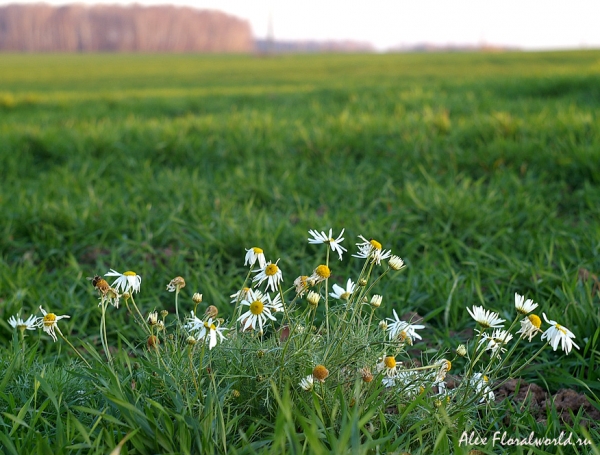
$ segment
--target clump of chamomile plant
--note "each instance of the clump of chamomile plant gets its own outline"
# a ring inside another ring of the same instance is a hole
[[[570,330],[542,314],[547,327],[544,331],[541,318],[534,312],[540,305],[515,293],[515,318],[508,324],[498,313],[480,306],[466,309],[477,325],[475,338],[429,357],[424,352],[418,362],[413,361],[415,345],[428,337],[428,328],[421,320],[402,319],[403,309],[391,297],[380,294],[377,286],[385,279],[392,279],[406,267],[402,258],[388,250],[377,240],[360,236],[351,260],[359,261],[358,276],[344,277],[339,284],[331,280],[337,264],[347,258],[343,229],[336,238],[330,228],[329,232],[310,230],[308,240],[318,253],[319,265],[311,270],[282,271],[277,257],[268,259],[261,247],[246,249],[244,261],[247,271],[241,288],[229,290],[231,306],[225,313],[232,316],[224,319],[217,308],[196,292],[188,301],[179,302],[180,291],[187,285],[183,277],[174,277],[165,288],[175,295],[175,316],[157,308],[141,311],[133,297],[141,291],[141,277],[131,270],[122,274],[112,269],[104,276],[115,280],[110,284],[100,275],[90,279],[98,292],[101,317],[99,332],[106,361],[111,368],[114,363],[106,330],[106,313],[109,305],[118,308],[122,301],[144,333],[136,342],[147,363],[153,365],[151,378],[163,375],[168,383],[193,396],[190,401],[200,414],[208,390],[237,402],[237,411],[256,416],[274,415],[277,411],[276,391],[290,389],[293,403],[318,401],[327,414],[335,407],[341,392],[348,403],[359,405],[376,391],[383,413],[397,414],[398,406],[421,400],[412,417],[419,419],[419,413],[442,407],[448,415],[494,405],[494,388],[509,378],[513,378],[549,346],[569,354],[573,347],[579,349]],[[81,356],[63,334],[57,323],[68,315],[57,316],[40,307],[41,317],[11,317],[8,322],[22,333],[41,328],[56,342],[56,332]],[[547,342],[537,351],[523,358],[516,355],[518,345],[531,342],[537,335]],[[446,379],[450,370],[456,379],[450,388]],[[453,364],[462,364],[458,372]]]

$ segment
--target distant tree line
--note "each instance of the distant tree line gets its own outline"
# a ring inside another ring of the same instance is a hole
[[[58,7],[43,4],[25,5],[11,4],[0,8],[0,50],[20,52],[210,52],[224,52],[245,53],[254,51],[254,42],[250,25],[247,21],[216,11],[205,11],[187,7],[161,6],[146,7],[138,5],[124,7],[113,5],[69,5]]]

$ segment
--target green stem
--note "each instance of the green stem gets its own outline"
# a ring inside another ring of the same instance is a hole
[[[68,340],[62,333],[58,327],[56,325],[56,329],[61,337],[71,348],[83,361],[87,366],[87,367],[91,369],[91,366],[83,356],[76,349]]]

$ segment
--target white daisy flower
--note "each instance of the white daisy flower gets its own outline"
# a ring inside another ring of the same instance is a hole
[[[309,284],[313,286],[327,279],[331,276],[331,269],[326,265],[321,264],[314,269],[313,273],[308,279]]]
[[[247,300],[249,292],[252,290],[248,287],[244,287],[244,288],[240,290],[234,294],[230,295],[230,298],[232,298],[231,303],[235,303],[235,302],[243,300]]]
[[[397,339],[402,342],[406,340],[411,346],[414,342],[416,338],[420,340],[423,338],[415,331],[426,328],[424,325],[416,324],[412,324],[406,321],[400,320],[394,308],[393,311],[394,319],[390,318],[386,319],[392,322],[387,325],[388,334],[390,341]]]
[[[265,268],[266,264],[266,260],[262,248],[254,247],[246,250],[245,261],[244,266],[248,265],[252,266],[258,261],[260,268]]]
[[[483,333],[479,343],[480,346],[487,345],[484,350],[492,350],[491,356],[494,357],[500,358],[501,354],[507,350],[503,346],[507,344],[514,336],[504,329],[495,329],[492,333],[492,335],[490,335]]]
[[[349,278],[346,285],[345,289],[335,283],[332,288],[334,290],[330,294],[331,297],[338,299],[344,300],[348,301],[354,291],[355,287],[355,283]]]
[[[386,375],[392,377],[390,376],[396,377],[398,370],[397,371],[398,363],[394,356],[386,356],[382,358],[376,365],[376,369],[377,373],[382,372]]]
[[[263,267],[255,271],[258,274],[253,278],[253,282],[258,286],[263,283],[261,282],[267,281],[266,291],[270,289],[274,292],[278,291],[277,290],[278,283],[283,281],[282,273],[280,269],[277,264],[278,260],[275,264],[269,262]]]
[[[25,321],[19,316],[15,317],[14,315],[8,319],[8,323],[14,328],[18,329],[22,332],[26,330],[36,330],[38,327],[37,323],[37,318],[35,315],[31,315]]]
[[[141,276],[132,271],[127,271],[122,274],[112,269],[104,275],[118,278],[113,282],[112,286],[122,293],[132,293],[140,291],[141,280]]]
[[[328,243],[332,251],[337,252],[339,256],[339,260],[342,260],[343,251],[344,252],[348,251],[343,247],[339,244],[345,239],[342,236],[345,230],[344,228],[335,240],[332,236],[332,229],[329,230],[329,235],[326,235],[323,231],[319,232],[315,230],[308,230],[309,234],[313,237],[308,239],[309,244],[319,244]]]
[[[196,339],[199,341],[204,340],[208,343],[210,351],[216,346],[218,341],[222,342],[225,338],[222,332],[228,329],[219,327],[219,323],[215,324],[215,322],[211,317],[206,321],[198,320],[199,324],[195,319],[192,324],[197,332],[196,335]]]
[[[546,322],[552,326],[541,335],[541,340],[547,339],[555,352],[560,341],[562,350],[568,355],[574,345],[576,349],[581,349],[571,340],[575,338],[575,336],[571,331],[557,323],[556,321],[548,320],[544,312],[543,316]]]
[[[388,264],[392,270],[398,271],[405,267],[405,264],[401,257],[395,255],[391,255]]]
[[[281,299],[280,293],[276,294],[274,298],[267,294],[266,297],[269,303],[269,307],[270,307],[272,313],[276,313],[279,312],[284,311],[284,306]]]
[[[505,320],[499,318],[499,314],[491,311],[487,311],[481,306],[474,306],[472,310],[468,308],[467,309],[472,318],[484,328],[501,328]]]
[[[380,266],[381,260],[389,258],[391,255],[391,250],[383,250],[381,243],[373,239],[369,240],[359,234],[359,238],[363,240],[363,242],[355,244],[359,247],[359,252],[351,256],[359,258],[364,258]]]
[[[58,341],[55,333],[55,329],[60,332],[56,322],[64,318],[70,318],[70,315],[64,315],[58,316],[53,313],[47,313],[40,305],[40,309],[44,317],[38,317],[36,321],[36,326],[41,328],[53,338],[54,342]]]
[[[515,293],[515,307],[518,313],[523,314],[521,315],[526,315],[533,311],[538,307],[538,303],[534,303],[532,299],[525,300],[524,296]]]
[[[250,328],[256,330],[258,328],[261,332],[268,319],[275,321],[276,319],[271,313],[272,306],[268,298],[262,295],[262,293],[255,291],[249,291],[248,300],[243,300],[240,305],[248,306],[249,310],[241,315],[238,319],[238,321],[242,321],[243,326],[242,329],[244,331]]]
[[[495,400],[495,394],[491,389],[489,385],[489,378],[481,373],[475,373],[472,377],[470,382],[473,387],[475,387],[475,390],[478,395],[482,395],[482,400],[481,398],[480,403],[485,402],[491,402]]]
[[[530,342],[537,333],[542,331],[540,328],[541,324],[541,320],[536,314],[531,314],[524,318],[520,321],[521,325],[521,329],[515,333],[520,334],[522,339],[527,337],[529,342]]]
[[[300,381],[299,386],[306,391],[310,391],[313,390],[314,386],[314,380],[312,375],[308,375]]]

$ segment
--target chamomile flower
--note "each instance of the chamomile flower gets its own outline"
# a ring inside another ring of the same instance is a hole
[[[397,371],[398,363],[394,356],[386,356],[382,358],[381,357],[380,362],[377,363],[376,368],[377,373],[382,372],[386,375],[395,377],[397,375],[398,369]]]
[[[533,338],[537,333],[542,332],[540,328],[541,324],[541,320],[536,314],[531,314],[524,318],[520,321],[521,325],[521,329],[515,333],[520,334],[522,339],[527,337],[529,342],[531,342]]]
[[[356,254],[352,255],[353,257],[364,258],[380,266],[381,261],[390,257],[392,252],[389,250],[383,250],[381,243],[374,239],[368,240],[360,234],[359,237],[363,241],[360,243],[356,243],[360,251]]]
[[[491,350],[492,357],[500,358],[501,354],[507,350],[503,346],[507,344],[514,336],[507,331],[502,329],[495,329],[492,333],[492,335],[490,335],[483,333],[482,337],[479,342],[479,345],[482,346],[486,345],[484,350]]]
[[[295,291],[298,296],[302,297],[310,285],[308,281],[309,276],[305,276],[303,275],[298,277],[294,280],[293,284],[295,288]]]
[[[336,284],[333,284],[333,291],[329,295],[334,298],[348,301],[355,289],[355,283],[349,278],[346,284],[346,288],[345,289],[340,286]]]
[[[238,321],[242,321],[243,326],[242,328],[243,332],[249,328],[256,330],[258,328],[261,332],[268,319],[275,321],[276,319],[271,313],[271,304],[268,298],[258,291],[251,291],[248,294],[248,299],[241,302],[241,305],[248,306],[249,310],[241,315],[238,319]]]
[[[99,298],[100,302],[99,302],[98,306],[100,306],[107,302],[114,306],[115,308],[119,309],[119,301],[121,296],[115,288],[109,287]]]
[[[273,313],[284,311],[284,306],[281,299],[281,295],[280,294],[276,294],[274,298],[268,295],[266,295],[267,300],[268,300],[271,311]]]
[[[328,243],[332,251],[337,252],[339,256],[339,260],[342,260],[343,251],[344,253],[348,250],[340,245],[344,239],[342,236],[345,229],[342,230],[338,237],[335,240],[332,235],[332,229],[330,229],[327,236],[324,231],[319,232],[315,230],[308,230],[309,234],[313,237],[308,239],[309,244],[321,244]]]
[[[212,318],[208,318],[208,320],[199,322],[201,323],[196,325],[197,329],[196,337],[197,341],[204,340],[208,343],[210,351],[216,346],[218,341],[223,341],[225,338],[222,332],[228,329],[224,328],[220,328],[218,323],[218,321],[216,325]]]
[[[141,276],[132,271],[127,271],[122,274],[112,269],[104,275],[118,278],[113,282],[112,286],[119,290],[123,293],[132,293],[140,291],[141,280]]]
[[[232,298],[231,303],[235,303],[235,302],[243,300],[247,300],[249,293],[252,289],[248,287],[244,287],[244,288],[240,290],[234,294],[230,295],[230,298]]]
[[[484,328],[501,328],[505,320],[499,318],[499,314],[497,313],[485,310],[482,306],[474,306],[472,310],[468,308],[467,309],[472,318]]]
[[[526,315],[533,311],[538,307],[538,303],[534,303],[532,299],[525,300],[524,296],[515,293],[515,307],[518,313],[523,314],[521,315]]]
[[[314,386],[314,380],[312,375],[308,375],[300,381],[299,386],[306,391],[310,391],[313,390]]]
[[[255,272],[258,274],[253,278],[253,282],[258,286],[267,280],[266,290],[269,290],[270,287],[273,292],[276,292],[278,284],[283,281],[282,273],[280,269],[277,264],[278,260],[275,264],[269,262],[263,267]]]
[[[394,308],[393,310],[394,319],[390,318],[386,319],[392,322],[387,325],[388,334],[390,341],[397,339],[404,342],[406,339],[411,346],[416,338],[420,340],[423,338],[415,331],[426,328],[424,325],[416,324],[412,324],[406,321],[400,320]]]
[[[308,282],[313,286],[327,279],[331,276],[331,269],[326,265],[321,264],[314,269],[313,274],[308,278]]]
[[[489,385],[489,377],[480,373],[475,373],[472,377],[470,383],[474,387],[477,394],[482,396],[480,403],[486,402],[490,402],[495,400],[495,394],[491,389]]]
[[[60,331],[56,322],[64,318],[70,318],[70,315],[64,315],[58,316],[53,313],[47,313],[41,306],[39,307],[44,317],[38,317],[36,321],[36,326],[41,328],[53,338],[54,342],[58,340],[55,331],[56,330]]]
[[[389,258],[388,264],[392,270],[398,271],[405,267],[405,264],[401,257],[395,255],[391,255],[390,260]]]
[[[258,261],[260,268],[265,268],[266,264],[266,260],[262,249],[257,247],[253,247],[247,250],[246,249],[245,261],[244,266],[248,265],[252,266]]]
[[[384,296],[376,294],[374,295],[373,295],[370,302],[364,302],[364,304],[369,304],[373,309],[378,308],[381,306],[383,297]]]
[[[547,339],[555,352],[560,341],[562,350],[567,354],[569,354],[573,346],[578,349],[580,347],[571,340],[575,338],[575,336],[571,331],[557,323],[556,321],[548,320],[544,312],[543,316],[546,322],[551,325],[541,336],[541,340]]]
[[[25,321],[19,316],[13,316],[8,319],[8,323],[14,328],[19,329],[22,333],[26,330],[35,330],[39,327],[36,323],[37,319],[35,315],[31,315]]]
[[[436,373],[434,380],[434,385],[438,385],[446,379],[447,372],[451,370],[452,364],[450,360],[444,359],[440,359],[436,364],[437,368]]]
[[[307,298],[308,301],[311,306],[314,307],[318,306],[318,304],[320,300],[321,297],[320,294],[312,291],[309,291]]]

